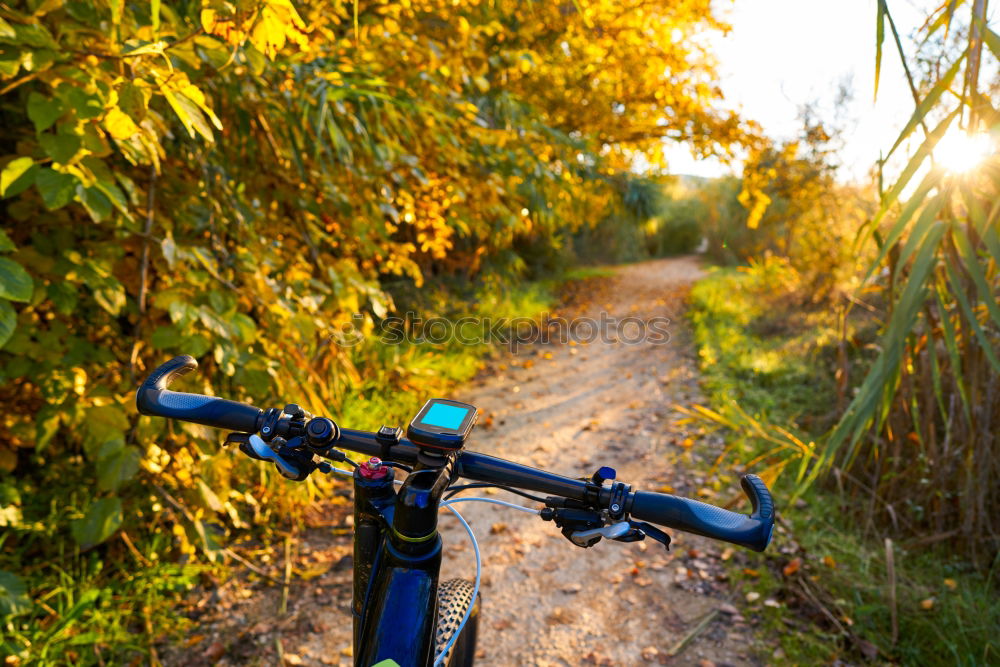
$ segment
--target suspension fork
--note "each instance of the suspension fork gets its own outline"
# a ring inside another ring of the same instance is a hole
[[[434,656],[437,596],[441,559],[441,540],[437,530],[438,511],[441,499],[454,473],[454,455],[429,457],[421,456],[416,467],[396,493],[390,473],[376,480],[370,479],[370,468],[359,467],[355,473],[355,519],[354,640],[355,664],[367,667],[388,658],[394,660],[403,667],[431,665]]]

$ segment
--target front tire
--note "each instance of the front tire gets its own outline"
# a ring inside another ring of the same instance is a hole
[[[473,605],[472,611],[466,624],[442,663],[448,667],[470,667],[474,664],[480,605],[480,595],[473,600],[474,583],[470,581],[461,579],[452,579],[440,584],[438,592],[438,611],[435,642],[436,646],[435,655],[439,654],[458,628],[469,606]]]

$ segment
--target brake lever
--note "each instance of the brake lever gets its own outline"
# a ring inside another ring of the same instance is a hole
[[[585,548],[593,545],[602,538],[621,541],[634,541],[626,539],[630,532],[634,532],[628,521],[623,521],[601,527],[571,532],[567,537],[575,544]]]
[[[642,541],[647,537],[661,543],[669,551],[671,540],[670,536],[663,531],[648,523],[628,520],[620,523],[628,524],[630,530],[620,537],[612,538],[618,541],[626,543],[631,542]]]
[[[250,435],[245,442],[241,442],[239,446],[240,450],[251,458],[262,461],[273,462],[281,475],[295,481],[304,481],[316,466],[311,461],[295,460],[284,457],[273,449],[269,444],[256,435]],[[280,441],[279,437],[274,440]]]

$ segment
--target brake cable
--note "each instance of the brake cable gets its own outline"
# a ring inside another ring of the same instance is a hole
[[[447,489],[448,492],[443,499],[447,500],[459,492],[470,489],[489,488],[496,488],[521,496],[533,501],[545,504],[545,499],[508,486],[488,483],[479,482],[452,486]]]

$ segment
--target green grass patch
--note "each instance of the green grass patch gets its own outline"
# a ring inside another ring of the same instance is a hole
[[[772,486],[781,522],[774,543],[765,554],[746,554],[730,573],[736,586],[751,598],[745,611],[761,619],[762,656],[768,663],[827,664],[838,659],[890,661],[906,664],[976,665],[1000,662],[1000,559],[985,574],[950,554],[945,542],[929,545],[893,543],[897,632],[893,642],[892,608],[886,548],[873,526],[850,525],[844,518],[848,510],[832,479],[810,488],[795,505],[788,502],[794,484],[787,473]],[[831,426],[836,399],[833,362],[838,338],[835,319],[826,311],[805,311],[798,307],[797,275],[777,262],[766,262],[743,269],[715,269],[692,289],[688,315],[693,326],[709,408],[730,415],[733,402],[760,423],[784,428],[807,442]],[[727,433],[730,455],[746,462],[773,445],[750,430]],[[855,330],[863,333],[871,323],[855,322]]]

